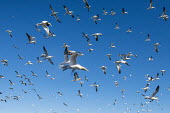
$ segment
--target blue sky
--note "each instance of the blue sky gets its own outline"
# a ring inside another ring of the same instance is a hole
[[[153,0],[153,5],[155,9],[146,10],[149,6],[149,0],[87,0],[91,6],[90,12],[88,12],[82,0],[11,0],[6,1],[1,1],[0,8],[1,20],[0,29],[0,48],[1,54],[0,59],[4,59],[8,60],[9,64],[8,66],[0,65],[0,75],[4,75],[4,78],[0,79],[0,99],[4,99],[7,97],[20,96],[19,101],[11,99],[7,99],[7,102],[1,101],[0,104],[0,112],[5,113],[34,113],[38,110],[38,113],[46,113],[52,109],[59,113],[65,112],[70,113],[79,112],[75,109],[79,109],[81,113],[107,113],[111,112],[122,113],[130,109],[134,113],[143,109],[147,110],[150,109],[154,113],[166,113],[170,111],[168,99],[170,92],[166,89],[170,86],[169,79],[169,66],[170,32],[169,28],[170,24],[169,20],[165,21],[159,17],[162,13],[162,8],[165,7],[169,16],[170,8],[170,1],[166,0]],[[73,82],[73,73],[69,70],[63,71],[58,67],[63,61],[63,54],[64,48],[62,48],[63,43],[66,43],[70,46],[70,50],[80,51],[85,55],[77,57],[78,63],[87,68],[89,72],[77,70],[77,72],[84,82],[83,87],[80,86],[79,82]],[[151,81],[150,88],[146,93],[149,97],[154,91],[159,84],[160,89],[156,96],[159,96],[159,103],[154,101],[142,108],[140,104],[148,101],[140,94],[145,94],[141,88],[145,87],[147,78],[144,75],[148,74],[154,77],[163,69],[167,70],[164,76],[160,76],[160,79],[155,81]],[[131,65],[129,66],[122,64],[122,72],[120,75],[117,71],[114,61],[119,60],[118,54],[126,54],[130,51],[139,57],[131,57],[131,59],[126,61]],[[49,28],[56,36],[46,40],[43,35],[45,32],[43,28],[39,26],[42,32],[36,32],[35,24],[39,23],[44,20],[49,21],[53,26]],[[53,56],[54,65],[52,65],[47,61],[43,59],[43,63],[38,64],[36,58],[42,54],[43,54],[43,46],[45,46],[49,54]],[[15,71],[18,71],[20,75],[25,74],[34,84],[34,86],[30,85],[25,86],[21,84],[20,80],[27,82],[24,78],[17,78]],[[68,15],[64,15],[65,11],[63,5],[67,6],[69,10],[74,11],[74,16],[79,15],[81,20],[77,23],[76,19]],[[48,5],[51,4],[55,11],[59,12],[58,16],[62,23],[57,22],[54,17],[48,16],[51,14],[51,10]],[[26,34],[27,33],[36,38],[37,44],[26,44],[28,41]],[[102,8],[105,8],[109,13],[112,8],[116,13],[114,16],[108,15],[102,15]],[[89,47],[86,40],[82,35],[82,32],[87,33],[93,45]],[[91,17],[99,13],[101,19],[96,25]],[[95,37],[89,36],[95,33],[102,33],[103,35],[99,37],[99,41],[95,41]],[[154,50],[153,44],[158,43],[162,44],[158,47],[160,52],[156,53]],[[89,86],[95,82],[100,85],[98,93],[92,86]],[[106,66],[107,68],[107,73],[105,76],[99,67]],[[51,81],[50,77],[45,77],[45,73],[46,69],[51,76],[57,79]],[[121,14],[121,10],[123,7],[129,14]],[[151,41],[146,42],[145,40],[148,34],[150,34]],[[83,95],[83,99],[77,96],[79,89]],[[112,60],[109,60],[105,55],[108,54],[112,54]],[[13,37],[9,36],[6,30],[11,30]],[[34,65],[25,65],[26,61],[31,61]],[[110,43],[114,43],[117,48],[110,48]],[[116,30],[114,29],[117,22],[119,25],[120,29]],[[115,87],[114,81],[119,81],[119,86]],[[121,90],[125,89],[124,93],[125,97],[123,100]],[[38,77],[30,76],[32,75],[31,71],[35,72]],[[63,96],[58,96],[57,91],[63,92]],[[15,85],[11,86],[8,80],[15,82]],[[148,61],[148,57],[152,56],[154,60],[152,61]],[[133,32],[129,33],[126,32],[131,27]],[[18,58],[17,54],[25,58],[21,60]],[[43,99],[39,100],[36,94],[39,94]],[[89,80],[88,82],[83,79],[85,75]],[[117,99],[117,104],[113,105],[114,99]],[[94,48],[94,51],[90,52],[87,49]],[[64,106],[63,102],[67,103],[68,107]],[[19,47],[19,49],[14,48],[13,45]],[[127,77],[127,80],[123,80],[123,77]],[[10,90],[10,87],[14,88],[14,91]],[[29,92],[24,94],[23,90]],[[138,94],[135,92],[137,91],[141,92]],[[33,89],[36,89],[36,93]]]

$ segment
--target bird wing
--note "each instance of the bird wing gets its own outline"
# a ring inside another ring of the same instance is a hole
[[[48,53],[45,47],[43,45],[43,49],[46,56],[48,56]]]
[[[64,61],[65,63],[69,61],[68,54],[68,48],[66,46],[64,53]]]
[[[26,34],[27,36],[29,41],[32,41],[33,40],[31,36],[27,33]]]
[[[53,13],[54,11],[54,10],[50,4],[50,9],[51,9]]]
[[[159,84],[151,96],[152,97],[154,97],[159,90]]]
[[[54,65],[53,60],[52,62],[51,58],[48,58],[48,61],[53,65]]]
[[[76,53],[73,53],[70,57],[70,63],[68,64],[72,65],[76,65],[77,64],[76,59],[78,55],[77,51]]]
[[[69,12],[68,8],[64,5],[64,7],[67,13]]]
[[[48,35],[49,37],[50,35],[49,27],[45,26],[47,25],[42,25],[42,26]]]

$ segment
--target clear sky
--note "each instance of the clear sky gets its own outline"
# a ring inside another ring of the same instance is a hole
[[[169,99],[170,91],[166,89],[170,86],[169,70],[170,28],[170,21],[166,21],[159,17],[162,13],[163,7],[165,7],[167,15],[170,15],[170,0],[152,0],[155,8],[147,10],[149,6],[149,0],[88,0],[88,2],[91,7],[89,13],[85,6],[83,0],[1,0],[0,9],[1,18],[0,19],[0,52],[1,50],[0,60],[4,59],[8,60],[8,66],[4,66],[1,62],[0,67],[0,75],[4,75],[4,78],[0,78],[0,99],[4,99],[8,102],[0,101],[0,113],[47,113],[53,111],[59,113],[74,113],[78,112],[83,113],[125,113],[130,112],[134,113],[141,112],[143,108],[148,113],[150,109],[154,113],[168,113],[170,110],[169,105]],[[77,57],[77,62],[88,69],[89,71],[76,70],[82,80],[73,82],[73,74],[70,69],[63,71],[58,67],[64,60],[63,54],[64,50],[62,47],[65,42],[70,46],[68,49],[84,53],[84,56]],[[121,59],[118,55],[121,54],[127,54],[130,52],[136,56],[127,61],[130,66],[122,64],[121,68],[122,72],[120,75],[118,72],[114,62]],[[42,32],[38,32],[34,25],[43,21],[48,21],[53,25],[48,28],[57,36],[46,39],[42,34],[47,34],[41,26],[37,26]],[[141,88],[145,87],[147,83],[147,77],[144,75],[148,74],[154,78],[162,69],[166,70],[165,74],[159,76],[160,80],[150,81],[150,89],[145,93]],[[51,65],[46,59],[41,63],[37,63],[37,57],[44,53],[43,46],[47,49],[48,53],[53,56],[52,60],[55,65]],[[145,99],[141,94],[152,95],[158,85],[160,86],[159,92],[155,95],[159,97],[159,103],[155,100],[148,104],[144,104],[150,100]],[[61,23],[57,22],[54,17],[50,16],[51,12],[49,5],[50,3],[56,12]],[[37,44],[26,44],[28,40],[26,33],[32,36],[36,37]],[[73,11],[75,18],[73,18],[69,15],[64,15],[65,11],[63,5],[67,6],[69,10]],[[20,75],[26,75],[34,85],[29,85],[28,80],[16,76],[15,71],[18,71]],[[82,36],[82,32],[88,34],[92,46],[88,46],[86,39]],[[99,13],[100,20],[95,24],[91,17]],[[99,41],[95,41],[94,36],[90,36],[95,33],[102,33],[103,35],[99,37]],[[155,52],[153,44],[160,43],[158,47],[159,53]],[[90,86],[95,83],[99,85],[98,92],[96,92],[94,87]],[[101,70],[100,66],[106,66],[106,76]],[[112,8],[117,13],[113,16],[109,15]],[[129,14],[121,14],[122,8],[124,8]],[[79,89],[83,95],[83,98],[77,96]],[[114,43],[117,48],[110,48],[110,43]],[[75,19],[78,14],[81,20],[78,23]],[[12,38],[6,31],[11,29],[12,33]],[[33,65],[24,65],[28,61],[32,61]],[[103,15],[103,7],[108,13],[108,15]],[[151,41],[145,41],[149,33]],[[114,29],[116,24],[117,22],[120,28],[121,29]],[[110,61],[106,55],[106,54],[112,54]],[[32,76],[31,70],[38,75],[36,76],[38,77]],[[118,81],[119,86],[115,87],[114,81]],[[47,70],[51,77],[45,77]],[[16,84],[14,85],[10,85],[9,79]],[[23,85],[20,81],[25,81],[28,85]],[[19,100],[11,99],[19,95]],[[132,32],[128,33],[126,31],[131,27]],[[90,80],[88,81],[84,80],[85,75]],[[84,82],[83,87],[80,86],[80,81]],[[154,61],[147,61],[152,56]],[[64,95],[62,97],[56,92],[60,92]],[[39,100],[37,94],[44,98]],[[116,105],[113,105],[115,98],[117,101]],[[18,54],[25,59],[19,59]],[[89,53],[90,48],[95,49]],[[141,108],[141,103],[146,105]],[[56,78],[53,80],[49,79],[52,77]],[[12,98],[7,100],[6,96]],[[19,49],[13,47],[14,44]],[[68,107],[62,103],[67,103]],[[120,92],[125,89],[124,93]],[[122,79],[126,76],[126,80]],[[23,92],[27,90],[27,94]],[[139,90],[139,94],[135,92]],[[122,99],[122,95],[126,96]]]

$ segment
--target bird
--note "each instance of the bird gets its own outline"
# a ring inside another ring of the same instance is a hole
[[[119,75],[121,72],[121,65],[120,64],[116,64],[116,68],[117,68]]]
[[[49,37],[44,34],[42,35],[47,39],[49,39]]]
[[[36,24],[35,27],[39,33],[40,31],[41,33],[41,28],[40,30]]]
[[[34,64],[30,62],[32,61],[27,61],[25,65],[31,65]]]
[[[95,83],[91,85],[89,85],[95,87],[96,92],[98,92],[98,87],[101,85],[97,85],[95,81]]]
[[[82,81],[79,82],[81,87],[82,87],[84,82]]]
[[[75,12],[69,10],[64,4],[64,8],[66,12],[64,15],[66,15],[67,14],[72,16],[73,19],[74,17],[73,13]]]
[[[83,93],[82,95],[79,89],[78,91],[78,95],[76,96],[80,96],[82,98]]]
[[[111,11],[110,15],[112,15],[112,16],[116,14],[116,13],[112,8]]]
[[[131,32],[132,32],[131,28],[132,30],[131,26],[126,32],[130,33]]]
[[[120,28],[116,22],[116,27],[113,29],[120,29]]]
[[[99,67],[101,68],[104,74],[106,74],[106,68],[108,67],[104,66]]]
[[[4,78],[4,76],[2,75],[0,75],[0,78]]]
[[[142,94],[142,96],[145,96],[145,99],[150,99],[151,101],[160,99],[159,98],[154,96],[158,93],[160,87],[158,86],[160,85],[158,85],[153,93],[150,97],[148,96],[146,96]]]
[[[8,60],[3,59],[0,61],[0,63],[1,61],[4,66],[8,66]]]
[[[114,43],[110,43],[110,48],[115,48],[117,46],[114,46]]]
[[[147,82],[146,87],[142,88],[144,90],[145,94],[146,92],[149,88],[148,85],[149,87],[150,83],[148,83]]]
[[[150,36],[150,34],[148,34],[146,39],[144,40],[147,41],[151,41]]]
[[[57,17],[58,12],[55,12],[52,6],[50,4],[50,9],[52,10],[52,14],[50,14],[50,16],[54,16],[56,20],[60,23],[61,23],[61,22],[58,17],[58,15]]]
[[[158,45],[159,47],[160,43],[156,43],[152,46],[154,46],[154,50],[158,53],[159,49],[158,51]]]
[[[166,20],[170,17],[166,14],[166,9],[167,8],[163,7],[163,11],[161,16],[159,17],[161,18],[166,21],[168,21]]]
[[[19,59],[25,59],[22,57],[18,54]]]
[[[152,56],[148,58],[148,61],[153,61],[153,57]]]
[[[42,60],[46,60],[46,59],[53,65],[54,65],[53,61],[50,59],[54,56],[50,56],[49,57],[48,52],[44,46],[43,47],[44,54],[43,54],[40,56],[45,58]]]
[[[71,81],[78,81],[82,79],[79,77],[77,72],[74,72],[74,80]]]
[[[106,54],[105,57],[106,55],[109,59],[110,61],[111,59],[111,55],[113,54]]]
[[[116,87],[118,87],[119,84],[118,81],[114,81]]]
[[[75,71],[76,69],[80,70],[89,71],[87,69],[79,64],[77,64],[77,58],[79,54],[78,52],[69,50],[68,54],[69,52],[71,55],[70,54],[69,64],[63,67],[64,66],[60,66],[60,68],[62,68],[63,70],[70,69],[74,69],[71,71]]]
[[[61,96],[62,96],[64,95],[60,92],[56,92]]]
[[[91,48],[87,50],[90,52],[94,50],[94,49]]]
[[[64,105],[68,107],[68,106],[64,101],[63,103]]]
[[[150,0],[150,4],[148,8],[146,9],[154,9],[156,7],[153,7],[153,5],[152,0]]]
[[[163,77],[164,73],[165,75],[166,70],[160,70],[160,71]]]
[[[90,37],[89,39],[88,34],[86,34],[83,32],[82,34],[84,35],[81,37],[85,37],[88,43],[89,41],[90,43]]]
[[[32,71],[31,70],[32,76],[37,76],[37,74],[36,74]]]
[[[36,44],[36,42],[35,37],[30,36],[27,32],[26,34],[28,38],[28,41],[30,41],[26,44],[31,44],[32,43]]]
[[[35,63],[41,63],[44,62],[40,60],[38,56],[37,58],[37,62]]]
[[[48,71],[46,71],[46,76],[44,77],[49,77],[52,76],[48,74]]]
[[[12,36],[12,31],[8,30],[6,31],[10,36],[11,38]]]
[[[22,79],[22,76],[17,72],[19,71],[15,71],[17,75],[16,77],[21,77]]]
[[[78,14],[76,18],[77,22],[81,21],[80,20],[80,18]]]
[[[85,75],[85,80],[88,81],[88,79]]]
[[[108,15],[108,11],[107,13],[106,11],[103,7],[103,14],[101,15]]]
[[[90,6],[91,7],[88,2],[87,0],[83,0],[83,2],[84,2],[86,6],[83,8],[87,8],[89,13],[90,10]]]
[[[127,13],[123,7],[122,9],[122,14],[128,14],[128,11]]]
[[[90,36],[94,36],[96,40],[97,42],[98,40],[100,35],[101,36],[104,34],[100,33],[95,33]]]
[[[39,100],[42,99],[43,99],[38,93],[37,95]]]
[[[98,25],[97,21],[102,19],[99,18],[99,14],[96,14],[98,15],[93,15],[95,16],[91,17],[91,20],[92,18],[96,25],[97,23]]]
[[[52,24],[47,21],[42,21],[41,23],[37,23],[36,26],[40,26],[41,25],[44,29],[46,33],[49,37],[52,37],[52,33],[50,31],[48,26],[52,26]]]
[[[10,85],[15,85],[15,83],[14,83],[10,80],[9,79]]]

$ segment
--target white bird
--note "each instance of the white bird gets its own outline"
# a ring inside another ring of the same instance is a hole
[[[37,62],[35,63],[41,63],[44,62],[40,60],[38,56],[37,58]]]
[[[32,76],[37,76],[37,74],[36,74],[32,71],[31,70]],[[29,78],[28,80],[30,80]]]
[[[150,36],[150,34],[148,34],[146,39],[144,40],[147,41],[151,41]]]
[[[113,54],[108,54],[104,56],[106,56],[110,59],[108,60],[111,60],[111,55]]]
[[[50,31],[48,26],[52,26],[51,23],[50,23],[47,21],[43,21],[40,23],[35,24],[38,26],[40,26],[41,25],[44,29],[49,37],[52,37],[52,33]]]
[[[100,33],[95,33],[90,36],[94,36],[96,40],[97,42],[100,35],[101,36],[104,34]]]
[[[106,11],[103,7],[103,14],[101,15],[108,15],[108,11],[107,13]]]
[[[83,0],[83,2],[84,2],[86,6],[83,8],[87,8],[88,10],[89,11],[90,11],[90,7],[92,6],[89,5],[87,0]]]
[[[153,93],[150,97],[148,96],[142,95],[145,96],[145,99],[150,99],[151,101],[156,100],[160,99],[159,98],[154,96],[158,93],[159,89],[159,84]]]
[[[118,87],[119,84],[118,81],[114,81],[116,87]]]
[[[99,18],[99,17],[98,13],[97,15],[95,15],[92,17],[91,17],[96,24],[97,24],[97,21],[102,19]]]
[[[164,75],[166,70],[160,70],[163,77],[163,75]]]
[[[106,68],[108,67],[104,66],[99,67],[101,68],[104,73],[105,75],[106,73]]]
[[[149,87],[150,83],[148,83],[147,82],[146,87],[142,88],[144,90],[145,94],[146,92],[149,88],[148,85]]]
[[[98,92],[98,87],[101,85],[97,85],[95,81],[95,83],[91,85],[89,85],[95,87],[96,92]]]
[[[156,7],[153,7],[153,5],[152,0],[150,0],[150,4],[148,8],[146,9],[154,9]]]
[[[110,43],[110,48],[115,48],[117,46],[114,46],[114,43]]]
[[[22,57],[18,54],[19,59],[25,59]]]
[[[166,10],[164,6],[163,8],[163,11],[161,16],[159,17],[161,18],[166,21],[168,21],[166,20],[170,17],[166,14]]]
[[[148,58],[148,61],[153,61],[153,57],[152,56]]]
[[[131,28],[132,30],[131,26],[126,32],[130,33],[131,32],[132,32]]]
[[[49,56],[47,51],[45,47],[43,45],[44,54],[43,54],[40,56],[45,58],[42,60],[46,60],[47,59],[53,66],[54,64],[51,59],[53,56]]]
[[[74,80],[71,81],[78,81],[82,79],[79,77],[77,72],[75,72],[74,75]]]
[[[26,34],[28,38],[28,41],[30,41],[26,44],[31,44],[32,43],[36,44],[36,42],[35,37],[30,36],[27,32]]]
[[[44,77],[49,77],[52,76],[48,74],[48,71],[46,71],[46,76]]]
[[[10,36],[11,38],[12,36],[12,31],[8,30],[6,31]]]
[[[128,14],[128,11],[127,13],[123,7],[122,9],[122,14]]]
[[[64,15],[66,15],[67,14],[72,16],[73,19],[74,17],[73,13],[75,12],[69,10],[64,4],[64,8],[66,12]]]
[[[115,15],[116,13],[112,8],[111,11],[110,15]]]
[[[78,14],[76,18],[77,22],[81,21],[80,20],[80,18]]]
[[[22,76],[17,72],[19,71],[15,71],[17,75],[16,77],[21,77],[22,79]]]
[[[60,23],[61,23],[61,22],[58,17],[57,15],[58,13],[57,11],[56,13],[50,4],[50,9],[52,10],[52,14],[50,14],[50,16],[54,16],[56,20]]]
[[[82,98],[83,93],[82,95],[79,89],[78,91],[78,95],[76,96],[80,96]]]
[[[90,52],[94,50],[95,49],[90,48],[88,51]]]
[[[34,64],[30,62],[32,61],[27,61],[25,65],[31,65]]]
[[[83,36],[81,36],[86,38],[88,43],[90,42],[90,37],[89,39],[88,34],[85,34],[83,31],[82,35],[83,33]]]
[[[116,22],[116,27],[113,29],[120,29],[120,28]]]

